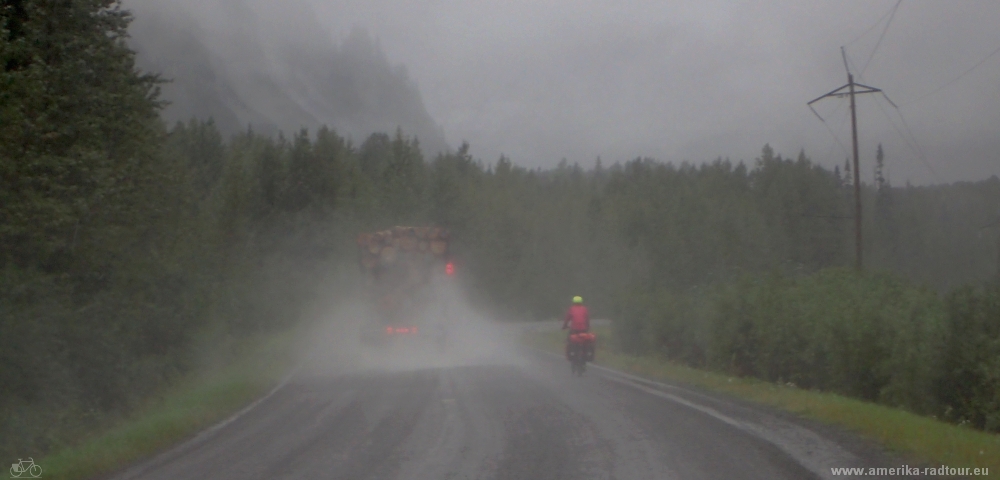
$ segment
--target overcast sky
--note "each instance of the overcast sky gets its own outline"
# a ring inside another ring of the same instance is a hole
[[[404,65],[420,89],[430,114],[441,124],[451,145],[469,141],[475,156],[492,162],[502,153],[525,166],[554,166],[562,157],[589,167],[599,155],[607,164],[643,155],[669,161],[706,161],[720,156],[751,161],[766,142],[787,157],[804,148],[813,159],[828,166],[844,163],[850,145],[847,100],[825,100],[816,106],[843,145],[843,149],[805,103],[847,82],[839,47],[845,44],[859,81],[883,89],[900,107],[905,123],[888,103],[872,94],[858,98],[863,180],[870,181],[877,142],[884,144],[891,181],[895,184],[981,179],[1000,174],[1000,53],[945,89],[926,96],[1000,48],[1000,2],[992,0],[903,0],[870,63],[869,59],[897,0],[762,1],[430,0],[258,0],[259,7],[282,34],[295,35],[294,18],[310,7],[333,41],[345,37],[352,27],[361,26],[377,37],[391,62]],[[915,140],[904,141],[897,128],[906,136],[911,128]],[[299,14],[282,15],[278,10],[292,8]]]

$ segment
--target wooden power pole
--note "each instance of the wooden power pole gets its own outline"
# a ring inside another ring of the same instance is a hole
[[[841,47],[845,68],[847,72],[848,83],[807,103],[807,104],[819,118],[819,114],[811,106],[824,98],[841,98],[846,96],[850,98],[850,103],[852,126],[853,154],[853,174],[855,209],[854,219],[855,223],[855,239],[856,269],[860,271],[863,267],[862,217],[861,194],[857,124],[855,96],[862,94],[882,92],[880,89],[856,83],[852,74],[849,69],[845,50]]]

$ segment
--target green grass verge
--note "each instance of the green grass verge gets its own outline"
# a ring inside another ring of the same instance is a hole
[[[179,381],[114,427],[104,432],[100,432],[76,445],[55,452],[35,462],[43,468],[43,478],[61,480],[82,480],[118,470],[141,458],[157,453],[228,417],[272,388],[291,365],[291,347],[295,333],[245,339],[227,346],[229,358],[214,368],[193,374]]]
[[[981,467],[1000,474],[1000,435],[990,434],[892,408],[834,394],[812,391],[746,378],[737,378],[684,366],[651,356],[636,356],[619,353],[600,346],[610,344],[611,330],[596,329],[600,340],[596,363],[650,379],[671,381],[689,385],[774,407],[825,423],[842,427],[879,442],[892,451],[930,465],[946,465],[952,467]],[[549,331],[527,333],[523,339],[528,345],[552,352],[562,352],[566,333]]]

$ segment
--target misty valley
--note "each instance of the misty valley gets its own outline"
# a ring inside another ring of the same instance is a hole
[[[441,478],[708,478],[746,474],[753,478],[827,478],[831,466],[882,466],[906,457],[921,465],[997,468],[1000,442],[1000,178],[990,174],[953,182],[894,181],[886,164],[914,156],[875,142],[861,143],[865,169],[801,148],[781,153],[763,136],[747,160],[595,157],[538,164],[531,158],[478,158],[470,141],[451,144],[406,69],[390,62],[378,38],[356,24],[337,42],[309,12],[223,2],[155,7],[149,2],[16,0],[0,2],[0,457],[22,478]],[[571,377],[564,320],[571,303],[587,306],[593,368]],[[902,427],[881,435],[839,419],[841,404]],[[952,439],[924,447],[901,441],[933,431]],[[282,36],[283,22],[300,26],[297,36]],[[45,474],[28,475],[29,456]],[[802,446],[815,436],[816,453]]]

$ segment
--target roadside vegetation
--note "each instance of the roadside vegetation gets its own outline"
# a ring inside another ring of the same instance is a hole
[[[656,353],[639,354],[623,353],[618,349],[617,329],[605,328],[598,331],[601,343],[595,363],[649,379],[683,384],[707,391],[716,392],[782,410],[848,430],[875,441],[909,461],[926,465],[957,465],[995,469],[1000,468],[1000,436],[971,428],[967,425],[957,425],[897,408],[889,407],[837,394],[805,389],[789,383],[769,382],[750,377],[739,377],[705,369],[687,366]],[[565,332],[529,332],[523,340],[529,345],[556,353],[562,353]]]
[[[52,2],[28,0],[0,5],[0,458],[45,457],[119,426],[155,398],[213,364],[210,354],[216,344],[283,333],[311,316],[315,304],[341,301],[356,265],[356,233],[404,224],[438,224],[453,231],[457,267],[471,301],[514,320],[558,316],[573,295],[582,295],[597,315],[615,319],[621,353],[660,355],[679,363],[860,398],[994,432],[1000,429],[1000,318],[996,283],[1000,228],[989,228],[1000,204],[1000,179],[922,187],[889,185],[879,174],[864,190],[867,263],[872,273],[858,275],[840,268],[853,262],[850,224],[841,219],[852,211],[846,173],[817,166],[802,152],[789,160],[766,146],[751,163],[724,159],[697,165],[667,163],[643,158],[585,169],[565,161],[551,169],[526,169],[503,157],[492,163],[472,158],[468,145],[430,159],[423,157],[418,140],[402,132],[373,134],[356,145],[331,129],[266,137],[249,130],[225,139],[210,119],[165,126],[160,117],[159,78],[137,71],[124,37],[130,17],[111,0]]]
[[[291,348],[295,340],[294,330],[280,335],[247,336],[221,345],[213,366],[201,368],[198,372],[187,375],[145,400],[136,408],[122,417],[115,425],[92,432],[70,447],[57,450],[36,462],[44,467],[44,477],[59,480],[93,478],[131,463],[140,458],[149,458],[183,441],[190,439],[195,433],[221,421],[265,394],[287,374],[296,358]]]
[[[628,297],[616,326],[617,347],[624,352],[655,355],[683,364],[740,377],[749,377],[852,397],[972,426],[990,432],[1000,432],[1000,285],[993,283],[980,288],[962,287],[942,295],[887,273],[861,274],[849,269],[829,269],[808,276],[790,277],[776,274],[745,278],[709,291],[680,295],[664,292]]]

